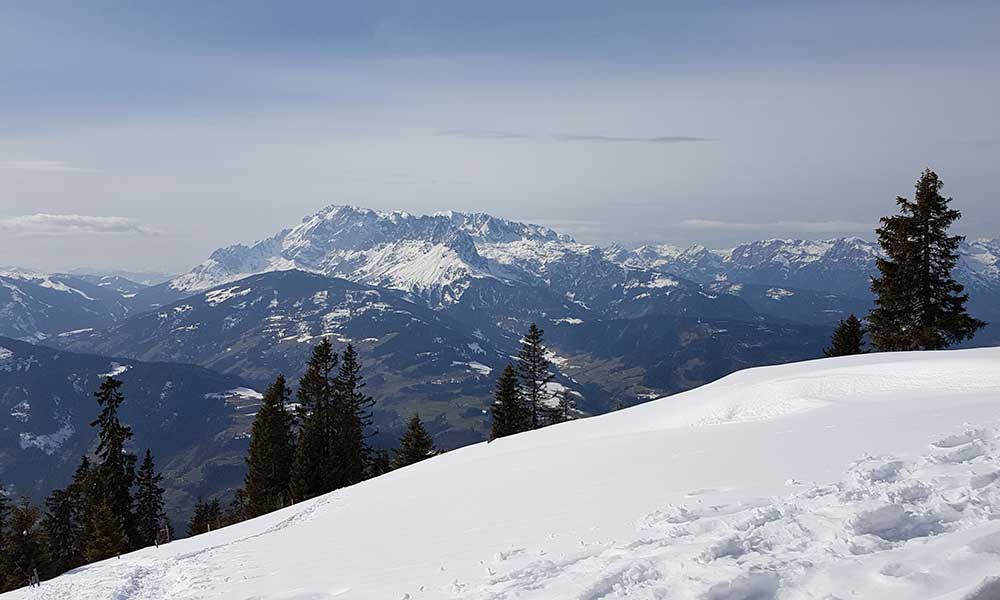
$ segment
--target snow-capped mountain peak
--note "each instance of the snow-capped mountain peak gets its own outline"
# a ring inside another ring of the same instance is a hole
[[[294,268],[412,292],[437,305],[457,301],[470,280],[480,278],[519,279],[518,271],[504,267],[515,261],[504,260],[506,246],[521,254],[526,246],[541,249],[533,254],[564,254],[563,245],[577,247],[572,239],[545,227],[502,219],[483,213],[446,212],[429,215],[413,215],[403,211],[386,212],[346,205],[331,205],[303,219],[300,224],[249,246],[240,244],[216,250],[210,258],[190,272],[171,281],[170,287],[177,291],[194,292],[261,272]],[[486,247],[491,258],[485,257],[482,252]]]

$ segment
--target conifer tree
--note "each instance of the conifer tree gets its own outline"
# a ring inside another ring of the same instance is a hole
[[[357,353],[349,343],[341,355],[339,372],[334,382],[333,436],[332,440],[335,473],[333,489],[353,485],[365,479],[366,467],[370,459],[370,449],[367,443],[368,431],[373,423],[372,412],[374,400],[362,391],[365,385],[361,372],[361,364]]]
[[[952,278],[951,273],[958,260],[958,249],[963,237],[949,234],[949,229],[961,216],[961,212],[948,206],[952,200],[941,195],[942,182],[934,172],[927,168],[918,180],[913,201],[898,196],[899,214],[882,218],[880,227],[876,231],[886,258],[876,259],[879,276],[872,279],[872,291],[876,294],[875,307],[868,318],[873,347],[881,351],[934,350],[971,339],[985,323],[970,316],[964,307],[969,295],[963,293],[964,288]]]
[[[234,493],[233,497],[223,517],[223,521],[226,526],[238,523],[247,520],[250,516],[248,510],[248,496],[243,488],[238,488]]]
[[[34,578],[36,573],[41,574],[45,567],[44,546],[39,525],[42,512],[25,499],[11,508],[9,512],[4,552],[0,572],[4,577],[4,585],[8,590],[28,585]]]
[[[393,461],[389,451],[384,448],[372,449],[371,455],[366,474],[366,478],[373,478],[387,473],[393,469],[392,465]]]
[[[494,402],[491,408],[492,422],[490,440],[526,431],[531,428],[530,413],[523,400],[518,382],[518,376],[513,366],[508,363],[497,382]]]
[[[248,470],[244,483],[245,489],[247,518],[258,516],[290,504],[290,480],[295,451],[292,427],[293,417],[285,407],[290,393],[283,376],[279,375],[265,392],[262,405],[255,417],[251,432],[251,440],[247,458]]]
[[[521,380],[522,394],[523,399],[528,409],[531,428],[536,429],[544,424],[545,417],[546,401],[551,397],[546,386],[555,377],[551,370],[551,364],[546,355],[546,349],[543,344],[543,331],[533,322],[522,342],[522,346],[519,352],[517,368]]]
[[[48,576],[55,576],[84,564],[84,547],[83,504],[80,495],[82,491],[72,484],[65,489],[54,490],[45,501],[47,510],[41,525],[44,536],[47,562],[45,571]]]
[[[94,395],[102,409],[97,419],[90,424],[99,428],[97,455],[100,461],[94,466],[95,472],[94,483],[96,498],[95,505],[106,505],[106,510],[121,523],[108,532],[96,533],[102,540],[117,539],[119,532],[125,536],[122,545],[114,554],[127,552],[136,540],[136,535],[131,488],[135,480],[135,456],[126,450],[126,444],[133,436],[131,428],[121,423],[118,412],[124,398],[120,390],[122,382],[108,376]],[[105,517],[90,519],[91,526],[103,526],[109,520]]]
[[[108,499],[98,495],[88,503],[84,524],[84,554],[85,562],[90,563],[117,556],[127,551],[128,547],[128,539],[121,516],[117,514]]]
[[[208,527],[207,511],[208,505],[203,499],[199,497],[194,505],[193,510],[188,522],[187,535],[192,536],[198,535],[207,531]]]
[[[300,379],[298,391],[300,430],[292,468],[291,485],[294,501],[301,501],[331,491],[334,483],[333,428],[334,374],[338,361],[338,357],[327,338],[314,348],[305,373]]]
[[[864,346],[864,337],[866,329],[860,320],[853,314],[846,319],[840,321],[832,336],[830,347],[824,349],[824,356],[829,357],[846,356],[866,353]]]
[[[136,478],[136,516],[135,514],[138,547],[144,547],[156,544],[165,520],[162,480],[163,476],[156,472],[151,451],[147,448]]]
[[[418,414],[414,414],[400,440],[400,446],[393,463],[393,469],[404,467],[421,461],[434,455],[435,451],[432,439],[425,429]]]
[[[199,498],[195,505],[193,512],[188,524],[188,536],[194,536],[218,529],[223,526],[223,516],[220,502],[216,497],[207,502]]]
[[[572,420],[577,417],[576,403],[572,392],[568,389],[563,389],[558,396],[558,404],[550,410],[550,422],[554,424]]]
[[[85,563],[86,537],[86,525],[92,492],[91,464],[88,458],[84,455],[74,473],[71,483],[64,489],[54,491],[46,500],[47,511],[42,520],[42,526],[47,560],[46,573],[50,578]]]

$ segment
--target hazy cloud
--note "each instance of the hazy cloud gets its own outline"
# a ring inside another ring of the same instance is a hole
[[[680,223],[681,228],[695,230],[766,232],[770,231],[812,233],[821,233],[870,232],[877,224],[847,221],[784,221],[762,222],[739,222],[703,219],[686,219]]]
[[[83,173],[92,172],[98,172],[94,169],[86,168],[71,165],[63,161],[53,160],[25,160],[23,161],[10,161],[0,162],[0,169],[26,171],[59,172],[79,172]]]
[[[718,141],[712,138],[685,136],[634,137],[628,137],[593,135],[558,134],[551,137],[559,141],[575,142],[573,141],[586,142],[632,142],[655,143],[674,143],[703,142]]]
[[[477,139],[525,139],[531,137],[523,134],[511,131],[495,130],[471,128],[463,128],[459,129],[449,130],[440,132],[438,135],[452,137],[461,137]]]
[[[114,216],[91,216],[71,214],[56,214],[39,213],[0,219],[0,231],[17,235],[33,235],[52,236],[78,234],[132,234],[151,235],[155,232],[136,223],[129,218]]]
[[[678,143],[718,141],[712,138],[685,136],[634,137],[578,134],[531,135],[515,131],[468,128],[439,132],[441,136],[462,137],[476,139],[527,139],[550,140],[565,142],[601,142]]]

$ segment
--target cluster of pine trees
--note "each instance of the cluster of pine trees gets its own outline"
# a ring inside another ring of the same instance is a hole
[[[147,449],[137,471],[137,457],[128,451],[127,445],[133,436],[132,429],[119,420],[119,410],[124,400],[120,381],[108,376],[95,394],[101,411],[91,426],[98,429],[98,445],[93,459],[84,455],[68,487],[53,491],[45,501],[45,511],[24,500],[12,505],[6,495],[0,494],[0,592],[33,584],[82,565],[169,540],[172,536],[172,529],[164,511],[162,476],[156,472],[152,453]]]
[[[428,458],[438,452],[418,415],[411,418],[394,457],[388,451],[371,449],[366,441],[371,434],[373,398],[365,394],[358,354],[350,344],[338,355],[327,338],[315,347],[296,393],[297,406],[290,405],[291,390],[281,375],[268,387],[252,427],[244,487],[237,490],[225,510],[218,499],[198,500],[188,523],[187,535],[197,535],[287,506]],[[95,394],[101,411],[92,425],[98,429],[98,444],[93,457],[83,456],[69,486],[51,492],[43,510],[25,499],[14,504],[0,491],[0,592],[36,583],[82,565],[171,540],[175,535],[164,509],[162,477],[156,470],[152,453],[147,449],[137,470],[137,457],[129,451],[133,431],[118,418],[124,398],[121,381],[108,376]]]
[[[878,276],[873,278],[871,287],[876,296],[875,306],[864,322],[853,315],[840,322],[833,335],[831,346],[824,351],[825,356],[841,356],[865,353],[865,336],[870,338],[872,347],[878,351],[939,350],[972,338],[987,323],[969,316],[965,306],[969,298],[962,285],[953,279],[952,272],[959,258],[958,249],[965,237],[949,234],[949,229],[961,216],[961,212],[949,206],[952,200],[941,195],[943,184],[935,172],[927,168],[918,179],[913,200],[901,197],[896,198],[899,214],[881,218],[881,226],[876,231],[884,256],[877,259]]]
[[[557,395],[558,401],[554,407],[550,401],[554,398],[548,384],[553,381],[554,377],[543,341],[543,331],[533,322],[524,338],[515,364],[508,363],[496,383],[495,401],[492,407],[492,423],[490,440],[542,427],[575,418],[577,413],[572,395],[567,389]]]
[[[328,339],[324,340],[315,347],[296,391],[296,406],[290,403],[292,392],[285,378],[279,375],[267,389],[252,426],[244,487],[236,491],[228,508],[224,511],[218,499],[199,500],[188,524],[188,535],[195,535],[270,512],[428,458],[436,453],[432,440],[418,415],[412,417],[400,441],[400,447],[392,457],[387,450],[370,448],[367,440],[373,432],[372,411],[375,400],[363,392],[364,384],[358,354],[350,344],[338,356]]]

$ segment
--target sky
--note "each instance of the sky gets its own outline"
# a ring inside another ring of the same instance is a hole
[[[0,2],[0,264],[58,271],[81,266],[181,272],[205,259],[216,247],[262,239],[331,203],[422,213],[443,210],[479,211],[550,226],[588,243],[698,243],[717,248],[766,237],[827,238],[845,235],[870,237],[879,217],[894,210],[894,197],[909,194],[923,167],[935,168],[964,217],[958,229],[969,237],[1000,236],[1000,2],[716,2],[507,1],[367,2],[246,1]]]

